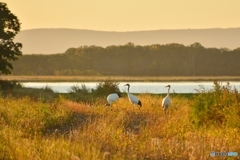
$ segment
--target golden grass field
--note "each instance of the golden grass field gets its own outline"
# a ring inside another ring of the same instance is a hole
[[[22,82],[35,82],[39,81],[56,82],[62,82],[69,81],[67,82],[87,81],[102,81],[108,79],[110,79],[114,81],[238,81],[240,80],[240,76],[196,76],[188,77],[180,76],[162,77],[158,76],[154,77],[138,76],[139,77],[123,76],[20,76],[7,75],[1,77],[2,80],[14,80]]]
[[[191,108],[194,102],[194,98],[177,95],[171,95],[172,103],[168,115],[165,117],[161,108],[162,95],[140,94],[138,96],[143,105],[141,111],[136,107],[132,111],[132,107],[127,98],[126,95],[110,107],[104,107],[105,98],[97,100],[95,103],[87,104],[81,102],[77,103],[61,97],[51,102],[46,103],[39,100],[33,100],[28,97],[20,98],[15,98],[10,96],[5,98],[0,98],[0,159],[35,160],[97,160],[106,159],[121,160],[125,159],[130,160],[189,159],[194,160],[217,159],[240,159],[240,157],[219,157],[211,158],[208,154],[212,151],[238,151],[240,154],[240,129],[221,126],[208,125],[197,128],[191,123],[190,116]]]

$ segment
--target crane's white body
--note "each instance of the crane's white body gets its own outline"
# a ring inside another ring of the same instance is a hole
[[[140,100],[134,95],[129,92],[130,85],[128,84],[125,85],[128,86],[128,92],[127,90],[128,98],[131,104],[136,105],[139,107],[139,110],[142,105]]]
[[[117,101],[121,96],[120,95],[116,93],[111,93],[113,94],[109,94],[107,98],[108,103],[105,105],[108,106]]]
[[[171,102],[170,95],[169,91],[171,86],[169,85],[165,87],[168,87],[168,91],[167,95],[162,101],[162,107],[164,112],[166,113],[166,111],[170,106]]]
[[[163,109],[166,109],[170,106],[171,102],[171,101],[169,93],[162,101],[162,105]]]
[[[113,94],[108,95],[107,100],[110,105],[115,102],[120,98],[120,95],[116,93],[111,93]]]
[[[139,105],[139,99],[135,96],[132,94],[128,92],[128,98],[131,103],[137,105]]]

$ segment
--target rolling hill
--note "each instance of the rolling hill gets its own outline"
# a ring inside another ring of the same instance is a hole
[[[111,45],[123,45],[129,42],[131,42],[137,45],[165,44],[173,43],[177,43],[185,45],[189,45],[198,42],[203,46],[209,48],[224,48],[235,49],[240,47],[240,43],[239,39],[240,33],[240,28],[235,28],[221,29],[217,28],[215,29],[193,29],[171,30],[164,30],[142,31],[117,32],[97,31],[92,30],[72,29],[39,29],[23,30],[16,36],[15,41],[23,43],[23,54],[47,54],[64,53],[68,49],[72,47],[77,47],[87,45],[93,45],[105,47]]]

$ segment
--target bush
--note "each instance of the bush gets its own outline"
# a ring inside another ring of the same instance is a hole
[[[214,82],[214,85],[212,90],[206,91],[202,86],[202,90],[195,97],[193,105],[191,109],[191,113],[190,116],[194,125],[198,127],[200,126],[207,125],[207,126],[212,125],[218,126],[235,127],[240,127],[239,121],[240,121],[240,107],[239,101],[240,103],[240,97],[238,92],[236,88],[232,89],[229,82],[226,86],[221,86],[218,82]]]
[[[106,80],[98,83],[97,86],[96,90],[94,90],[94,94],[98,96],[107,96],[108,94],[115,93],[120,93],[119,86],[118,88],[119,83],[112,81],[108,79]]]
[[[89,103],[94,102],[100,98],[106,97],[108,94],[113,93],[120,93],[120,91],[118,87],[118,84],[119,83],[108,80],[104,80],[106,81],[100,82],[98,83],[96,89],[91,89],[91,90],[87,88],[84,84],[81,86],[76,86],[78,85],[73,86],[69,89],[69,93],[67,96],[67,98],[77,102],[81,102],[80,101]]]
[[[16,81],[8,81],[0,80],[0,87],[1,95],[4,97],[11,96],[20,98],[21,97],[26,97],[24,96],[30,97],[30,98],[35,100],[40,99],[44,101],[52,101],[53,99],[58,97],[58,94],[55,94],[53,90],[48,86],[46,86],[42,88],[27,88],[23,86],[22,85],[22,84]]]
[[[83,84],[80,86],[76,85],[72,86],[69,90],[69,93],[67,97],[72,100],[77,102],[81,101],[84,102],[88,102],[92,100],[91,94],[91,90],[86,87],[87,86]]]
[[[22,88],[22,85],[16,81],[10,81],[4,80],[0,80],[0,89],[3,90],[11,90],[15,88]]]

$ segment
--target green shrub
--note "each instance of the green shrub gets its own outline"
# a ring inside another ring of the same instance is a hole
[[[67,98],[73,101],[80,102],[80,101],[85,102],[90,102],[92,100],[91,91],[89,88],[87,88],[85,84],[83,84],[80,86],[76,85],[72,86],[69,90],[69,92],[67,96]]]
[[[90,91],[86,86],[85,84],[82,84],[80,88],[78,85],[75,85],[71,87],[70,86],[69,93],[77,93],[86,94],[90,93]]]
[[[94,90],[94,94],[98,96],[107,96],[108,94],[115,93],[120,93],[119,86],[118,88],[119,83],[112,81],[109,79],[106,80],[102,82],[99,82],[97,85],[96,90]]]
[[[4,80],[0,80],[0,89],[3,90],[11,90],[15,88],[22,88],[22,85],[16,81],[10,81]]]
[[[118,86],[119,83],[111,81],[112,80],[104,80],[106,81],[99,82],[96,87],[96,89],[91,89],[91,90],[84,85],[84,84],[81,86],[76,86],[78,85],[73,86],[69,89],[69,93],[67,96],[67,98],[73,101],[80,102],[87,102],[89,103],[94,102],[100,98],[106,97],[108,94],[113,93],[120,93]]]
[[[48,86],[46,86],[42,88],[27,88],[25,87],[20,83],[16,81],[10,81],[0,80],[0,92],[3,97],[5,97],[12,96],[17,98],[24,97],[26,96],[36,100],[40,99],[44,101],[52,101],[53,99],[58,97],[58,94],[54,92],[52,88]]]
[[[198,127],[200,126],[207,125],[205,126],[213,125],[217,126],[236,127],[240,127],[239,120],[240,122],[240,103],[239,105],[240,100],[240,96],[236,88],[232,89],[230,85],[230,83],[228,83],[224,86],[219,84],[218,82],[214,82],[214,84],[213,89],[207,91],[203,88],[201,88],[201,91],[194,98],[193,106],[192,107],[190,112],[190,116],[194,125]]]

